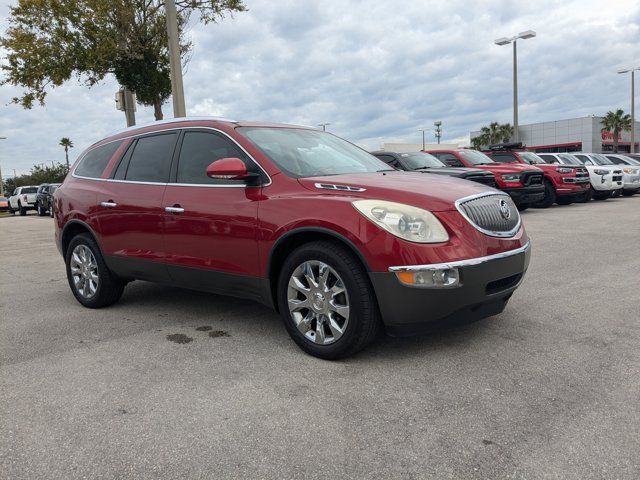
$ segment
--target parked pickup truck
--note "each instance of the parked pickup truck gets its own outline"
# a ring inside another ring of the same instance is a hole
[[[14,215],[17,210],[21,216],[26,215],[26,210],[35,210],[36,199],[38,187],[36,186],[22,186],[15,189],[12,195],[9,199],[9,212]]]
[[[502,164],[496,162],[481,152],[471,149],[444,149],[442,150],[430,150],[429,153],[435,156],[449,167],[456,167],[479,168],[493,173],[497,184],[497,188],[509,194],[518,208],[521,211],[543,200],[545,195],[544,178],[542,170],[534,166],[515,164]]]
[[[534,165],[542,170],[544,175],[545,198],[540,202],[536,203],[534,207],[547,208],[556,203],[560,205],[566,205],[576,202],[584,203],[590,199],[590,179],[588,170],[584,166],[576,165],[552,165],[547,163],[539,156],[532,152],[522,150],[522,144],[502,144],[490,146],[490,151],[484,152],[492,159],[500,163],[516,163],[528,165]]]
[[[478,168],[449,168],[437,158],[425,152],[419,152],[405,153],[385,151],[377,151],[372,154],[389,165],[400,170],[412,171],[450,176],[484,184],[496,188],[496,182],[493,174]]]

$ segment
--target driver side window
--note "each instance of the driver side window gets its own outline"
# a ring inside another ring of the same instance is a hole
[[[189,184],[233,184],[243,183],[236,180],[214,179],[207,177],[206,172],[207,167],[213,162],[225,158],[238,158],[244,162],[249,172],[259,173],[259,169],[236,144],[224,136],[215,132],[195,131],[187,131],[184,135],[181,145],[176,174],[176,183]]]

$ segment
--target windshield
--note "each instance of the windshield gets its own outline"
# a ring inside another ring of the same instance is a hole
[[[520,152],[519,154],[527,163],[532,164],[545,164],[546,162],[540,157],[534,153],[532,152]]]
[[[562,154],[558,154],[558,156],[561,160],[563,164],[572,165],[583,165],[583,164],[579,159],[574,156],[569,154],[565,154],[561,153]]]
[[[625,155],[624,158],[627,163],[628,161],[628,164],[636,166],[640,165],[640,161],[634,158]]]
[[[594,153],[590,155],[590,156],[593,162],[597,165],[615,165],[614,163],[603,155],[595,153]]]
[[[403,164],[410,170],[414,170],[432,168],[441,168],[447,166],[433,155],[426,153],[418,152],[416,153],[404,153],[400,155],[402,159]]]
[[[236,130],[248,139],[281,169],[287,175],[294,178],[335,175],[353,173],[370,173],[382,171],[393,171],[387,164],[356,146],[338,137],[322,131],[294,128],[241,127]]]
[[[22,188],[21,192],[19,193],[23,194],[26,194],[37,193],[37,187],[29,187],[25,188]]]
[[[463,150],[459,152],[466,161],[474,165],[478,165],[489,164],[495,163],[491,158],[484,154],[478,151],[474,150]]]

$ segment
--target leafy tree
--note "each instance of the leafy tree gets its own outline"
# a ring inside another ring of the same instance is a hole
[[[5,78],[0,84],[10,84],[24,87],[23,95],[13,98],[14,102],[30,109],[35,103],[44,104],[48,89],[58,87],[73,76],[90,88],[108,75],[114,75],[118,82],[136,94],[140,103],[153,106],[156,120],[162,119],[162,105],[171,94],[165,9],[163,0],[20,0],[10,9],[9,26],[4,37],[0,37],[0,46],[7,50],[6,62],[1,65]],[[176,0],[180,36],[179,41],[183,62],[188,56],[193,44],[184,37],[185,28],[194,13],[202,23],[218,22],[225,14],[247,10],[243,0]]]
[[[69,170],[66,164],[58,163],[56,164],[52,162],[50,166],[44,164],[33,166],[28,174],[24,174],[15,178],[9,178],[4,181],[4,188],[7,195],[11,195],[17,186],[34,185],[39,185],[43,183],[61,183],[66,176]]]
[[[618,109],[615,111],[608,111],[602,121],[603,129],[602,127],[601,132],[611,132],[613,135],[613,149],[616,154],[618,151],[619,136],[622,131],[630,131],[632,127],[632,122],[630,114],[625,114],[622,109]]]
[[[66,162],[66,166],[68,170],[69,168],[69,164],[68,149],[73,147],[74,146],[72,141],[67,137],[64,137],[60,139],[59,145],[63,147],[65,151]]]
[[[480,131],[481,134],[471,139],[472,146],[477,149],[481,149],[482,147],[503,142],[508,142],[513,135],[513,127],[508,123],[504,124],[500,124],[497,122],[492,122],[487,126],[483,126]]]

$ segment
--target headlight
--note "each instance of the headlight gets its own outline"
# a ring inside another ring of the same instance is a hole
[[[574,170],[571,168],[563,167],[559,167],[555,170],[559,173],[565,174],[570,173]]]
[[[609,171],[600,169],[595,169],[594,172],[595,174],[600,175],[606,175],[610,172]]]
[[[438,219],[429,211],[403,204],[381,200],[358,200],[353,202],[354,207],[367,218],[380,227],[399,238],[418,243],[436,243],[449,241],[449,236],[445,229]]]
[[[638,173],[638,170],[637,170],[633,168],[623,168],[623,172],[627,174],[632,174],[634,175]]]
[[[503,174],[505,175],[501,175],[502,180],[506,182],[520,182],[520,175],[518,174]]]

